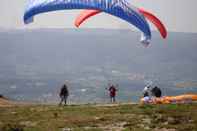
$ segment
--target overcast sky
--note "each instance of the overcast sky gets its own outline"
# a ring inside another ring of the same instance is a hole
[[[168,29],[169,31],[184,32],[197,32],[197,17],[196,10],[197,0],[127,0],[132,4],[138,7],[142,7],[147,10],[153,13],[161,19]],[[22,17],[24,12],[25,4],[27,0],[1,0],[0,7],[0,28],[38,28],[75,28],[73,23],[75,18],[79,12],[79,10],[67,10],[55,12],[51,12],[46,14],[39,15],[35,17],[35,23],[28,25],[24,25]],[[112,16],[102,13],[95,17],[93,17],[87,22],[80,27],[85,28],[127,28],[136,29],[130,25],[126,22]],[[153,31],[155,29],[152,27]]]

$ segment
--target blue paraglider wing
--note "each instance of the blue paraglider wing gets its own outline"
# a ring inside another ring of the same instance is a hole
[[[47,12],[52,11],[70,9],[95,9],[100,10],[107,13],[120,18],[128,22],[133,25],[139,29],[143,32],[143,40],[147,41],[149,43],[151,36],[150,28],[148,24],[143,15],[141,15],[136,8],[131,6],[130,4],[123,0],[30,0],[27,6],[27,8],[24,15],[24,20],[25,24],[27,24],[33,22],[33,17],[38,14]]]

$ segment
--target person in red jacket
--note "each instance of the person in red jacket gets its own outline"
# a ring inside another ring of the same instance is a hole
[[[113,84],[111,85],[110,85],[109,89],[108,89],[111,100],[112,103],[116,102],[116,97],[115,99],[116,95],[117,89]]]

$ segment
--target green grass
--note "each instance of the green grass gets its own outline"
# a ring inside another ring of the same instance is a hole
[[[79,105],[77,106],[66,106],[62,107],[56,106],[46,106],[41,105],[29,106],[23,106],[4,108],[0,108],[0,131],[12,131],[17,128],[23,131],[61,131],[65,130],[84,131],[96,131],[109,130],[138,131],[150,131],[163,128],[168,129],[173,129],[179,131],[197,131],[197,104],[181,105],[132,105],[108,106]]]

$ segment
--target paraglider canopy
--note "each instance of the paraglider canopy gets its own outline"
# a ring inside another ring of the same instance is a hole
[[[47,12],[52,11],[70,9],[91,9],[100,10],[104,12],[120,18],[128,22],[136,27],[140,30],[142,31],[144,39],[143,40],[144,43],[148,43],[150,42],[151,36],[150,28],[147,22],[142,14],[134,7],[130,5],[130,4],[123,0],[108,0],[110,1],[102,0],[30,0],[27,6],[24,16],[24,23],[26,24],[30,24],[28,23],[33,22],[33,17],[38,14]]]
[[[154,24],[160,33],[163,38],[165,39],[167,36],[167,31],[165,27],[161,21],[156,16],[149,12],[144,10],[145,9],[139,8],[138,7],[139,12],[143,14],[141,15],[144,15],[144,17]],[[75,26],[78,27],[85,21],[89,18],[98,14],[102,12],[103,11],[97,10],[83,10],[77,17],[75,20]],[[150,41],[145,39],[147,38],[142,35],[141,40],[141,42],[145,44],[146,46],[146,42],[148,42]]]

